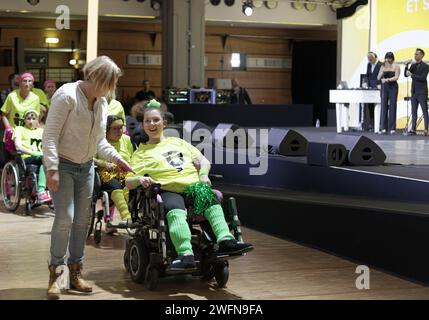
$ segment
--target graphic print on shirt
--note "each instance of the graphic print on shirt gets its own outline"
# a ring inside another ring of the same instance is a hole
[[[42,150],[42,146],[41,145],[42,141],[41,139],[37,139],[31,138],[30,143],[30,144],[32,147],[32,151],[40,151]]]
[[[178,171],[176,172],[181,172],[183,169],[183,167],[182,167],[185,162],[184,160],[183,153],[179,151],[170,151],[163,154],[162,155],[165,159],[169,165],[170,165]]]

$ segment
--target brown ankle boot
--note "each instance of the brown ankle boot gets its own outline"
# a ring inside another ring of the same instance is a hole
[[[92,288],[86,281],[82,279],[82,264],[68,264],[69,271],[70,275],[70,289],[72,289],[81,292],[92,292]]]
[[[50,275],[49,276],[49,281],[47,293],[48,299],[59,299],[60,295],[60,289],[56,283],[57,279],[62,273],[56,273],[56,267],[58,266],[53,265],[49,265],[48,267]]]

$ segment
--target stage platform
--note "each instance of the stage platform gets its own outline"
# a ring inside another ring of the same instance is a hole
[[[215,186],[224,192],[226,196],[233,196],[237,198],[240,215],[244,225],[282,238],[330,252],[357,262],[419,282],[429,285],[429,252],[426,247],[429,242],[429,159],[426,152],[429,148],[429,138],[424,136],[404,136],[399,133],[391,135],[381,135],[363,132],[341,133],[341,135],[364,135],[375,141],[387,155],[386,163],[381,166],[354,166],[324,167],[307,165],[306,157],[288,157],[277,155],[268,155],[268,172],[262,176],[249,176],[250,163],[243,165],[212,165],[212,172],[222,176],[221,181],[216,181]],[[295,127],[290,129],[294,129],[313,142],[331,142],[338,136],[334,128],[315,128]],[[225,153],[233,151],[225,149]]]

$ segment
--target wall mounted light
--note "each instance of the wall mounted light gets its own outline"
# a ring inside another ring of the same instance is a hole
[[[45,43],[48,44],[58,44],[59,42],[59,38],[55,37],[49,37],[45,38]]]

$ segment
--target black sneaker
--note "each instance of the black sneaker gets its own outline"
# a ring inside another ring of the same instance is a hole
[[[406,135],[408,136],[412,136],[416,135],[416,131],[411,130],[407,132]]]
[[[167,272],[180,272],[194,269],[197,267],[196,266],[193,255],[187,255],[185,256],[178,256],[167,268]]]
[[[239,242],[237,240],[233,239],[229,239],[227,240],[221,241],[219,244],[218,254],[240,254],[253,250],[253,245],[251,244]]]

